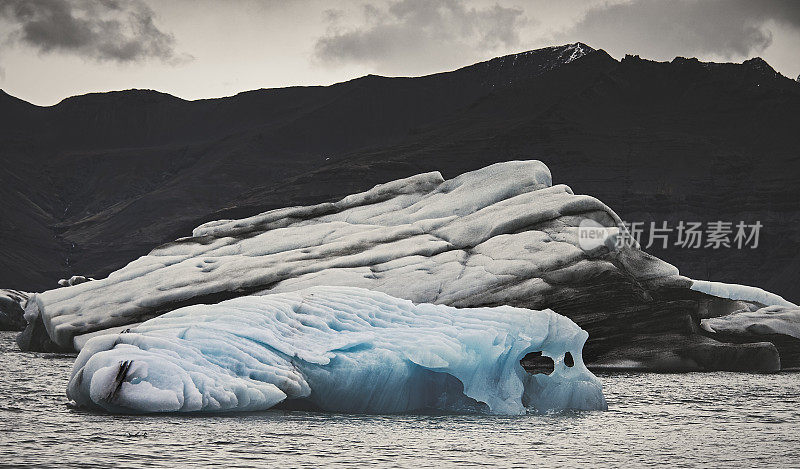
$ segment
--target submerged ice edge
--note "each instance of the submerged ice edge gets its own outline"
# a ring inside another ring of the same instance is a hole
[[[177,412],[213,412],[265,410],[285,401],[299,402],[325,411],[363,413],[401,413],[431,411],[517,414],[567,409],[600,410],[607,408],[600,381],[584,366],[581,351],[588,334],[567,318],[553,312],[504,307],[459,309],[441,305],[417,304],[365,289],[341,287],[315,287],[296,292],[239,298],[212,305],[198,305],[182,308],[145,322],[126,333],[90,338],[76,360],[66,394],[80,406],[120,413]],[[553,371],[548,375],[526,373],[519,361],[531,351],[553,358]]]

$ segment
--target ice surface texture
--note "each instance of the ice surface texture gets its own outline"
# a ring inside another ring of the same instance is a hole
[[[734,300],[739,300],[759,304],[763,306],[773,306],[796,307],[796,305],[775,294],[756,287],[734,284],[697,280],[693,280],[691,287],[692,290],[699,291],[716,297]]]
[[[724,316],[702,320],[703,327],[708,331],[714,333],[740,337],[755,336],[781,335],[800,340],[800,308],[775,305],[771,305],[754,311],[739,311]]]
[[[79,405],[116,412],[207,412],[264,410],[286,400],[299,400],[327,411],[381,413],[440,411],[522,414],[528,409],[541,412],[564,409],[600,410],[607,408],[599,380],[584,367],[581,351],[588,334],[570,320],[549,310],[539,311],[508,307],[458,309],[444,305],[416,304],[381,293],[353,287],[314,287],[289,293],[242,297],[211,305],[197,305],[181,308],[136,326],[130,332],[94,337],[85,344],[73,368],[67,394]],[[554,359],[555,369],[550,375],[526,373],[519,362],[527,353],[537,351]],[[569,351],[572,361],[563,359]]]

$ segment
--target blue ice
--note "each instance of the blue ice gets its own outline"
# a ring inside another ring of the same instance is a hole
[[[450,412],[512,414],[570,409],[599,410],[607,408],[600,381],[584,366],[581,351],[588,334],[569,319],[549,310],[539,311],[505,306],[461,309],[442,305],[414,303],[378,292],[352,287],[314,287],[303,290],[260,296],[246,296],[211,305],[197,305],[181,308],[140,324],[128,332],[93,337],[84,346],[74,365],[67,394],[80,406],[122,413],[257,411],[278,405],[310,407],[332,412],[367,413]],[[540,351],[553,359],[555,366],[551,374],[528,374],[519,362],[527,353]],[[573,362],[564,363],[565,353],[570,352]]]

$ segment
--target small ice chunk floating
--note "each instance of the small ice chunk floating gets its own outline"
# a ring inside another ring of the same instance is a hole
[[[287,293],[240,297],[211,305],[194,305],[177,309],[120,333],[92,337],[83,347],[72,371],[67,393],[79,406],[121,413],[258,411],[278,405],[357,413],[450,412],[517,414],[567,409],[602,410],[607,408],[600,381],[583,365],[582,350],[588,334],[569,319],[550,310],[539,311],[513,307],[457,308],[443,305],[419,304],[362,288],[321,286]],[[520,363],[524,356],[538,353],[553,360],[552,373],[527,373]]]

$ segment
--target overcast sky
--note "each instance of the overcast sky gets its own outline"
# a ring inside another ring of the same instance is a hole
[[[621,59],[627,52],[658,60],[670,60],[676,56],[696,56],[702,60],[737,61],[760,55],[782,74],[793,78],[800,74],[800,0],[496,0],[375,0],[353,1],[319,0],[280,1],[276,0],[0,0],[0,89],[38,105],[50,105],[74,94],[133,88],[155,89],[188,99],[225,96],[252,89],[295,85],[328,84],[367,74],[411,76],[444,71],[501,55],[558,44],[581,41]]]

